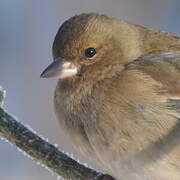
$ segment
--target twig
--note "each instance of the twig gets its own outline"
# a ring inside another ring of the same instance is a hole
[[[0,107],[0,136],[16,146],[29,155],[34,159],[35,159],[50,169],[54,172],[66,179],[75,180],[114,180],[111,176],[103,174],[87,167],[79,163],[65,154],[58,150],[58,148],[51,144],[47,142],[47,141],[40,137],[34,132],[28,128],[26,127],[21,123],[17,121],[14,117],[7,113],[4,109]],[[3,94],[1,90],[0,93],[0,105],[3,99]]]

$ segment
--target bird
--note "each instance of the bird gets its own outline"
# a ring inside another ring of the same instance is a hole
[[[151,29],[114,18],[103,14],[93,13],[83,13],[74,16],[64,22],[60,27],[55,37],[52,48],[53,62],[42,72],[41,77],[46,78],[56,78],[58,82],[55,90],[54,101],[55,112],[61,127],[67,135],[70,141],[80,153],[99,165],[103,172],[107,173],[118,180],[180,180],[180,37],[167,32],[163,32]]]

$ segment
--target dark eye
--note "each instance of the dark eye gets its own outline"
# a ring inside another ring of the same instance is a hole
[[[94,48],[87,48],[85,51],[85,57],[89,58],[93,57],[96,53],[96,49]]]

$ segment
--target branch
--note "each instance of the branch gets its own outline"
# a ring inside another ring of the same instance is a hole
[[[23,124],[17,121],[14,117],[9,114],[1,107],[0,108],[0,136],[16,146],[29,155],[34,159],[35,159],[50,169],[54,172],[66,179],[75,180],[115,180],[111,176],[103,174],[87,167],[79,163],[65,154],[58,150],[58,148],[48,142],[39,136],[33,131],[24,126]],[[4,93],[1,88],[0,91],[0,104],[1,106],[4,99]]]

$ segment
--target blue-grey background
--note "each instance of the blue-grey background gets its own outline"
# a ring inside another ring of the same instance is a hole
[[[38,132],[49,139],[53,143],[59,144],[60,148],[66,151],[71,152],[79,159],[86,161],[79,154],[75,152],[71,145],[65,137],[58,124],[54,114],[52,101],[56,80],[49,79],[47,80],[38,78],[41,72],[52,60],[51,53],[51,48],[54,36],[58,28],[63,21],[72,16],[84,12],[93,12],[104,13],[137,24],[178,34],[180,34],[180,1],[176,0],[89,0],[91,1],[83,0],[0,0],[0,84],[6,89],[7,93],[5,104],[6,109],[13,114],[20,120],[29,125]],[[0,180],[55,180],[57,177],[26,157],[15,148],[7,143],[0,140]]]

